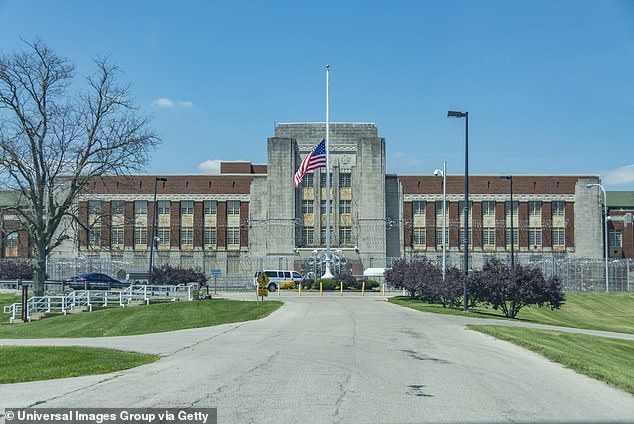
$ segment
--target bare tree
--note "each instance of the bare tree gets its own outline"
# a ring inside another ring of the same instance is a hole
[[[14,213],[20,218],[31,239],[34,258],[34,290],[36,294],[43,294],[46,275],[46,257],[68,237],[62,226],[68,216],[79,224],[75,200],[88,181],[99,176],[127,174],[141,170],[147,164],[150,154],[161,141],[149,125],[149,118],[142,115],[134,105],[129,94],[129,86],[116,83],[121,71],[106,58],[98,57],[94,74],[86,78],[86,88],[76,89],[75,69],[72,63],[57,54],[40,39],[26,43],[25,50],[0,56],[0,177],[5,189],[17,191],[20,200],[3,212]]]

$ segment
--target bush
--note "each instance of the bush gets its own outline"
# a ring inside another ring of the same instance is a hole
[[[168,265],[164,265],[154,269],[150,277],[150,284],[163,285],[173,285],[193,283],[198,283],[201,287],[207,285],[207,275],[200,270],[175,267]]]
[[[33,266],[25,262],[19,261],[2,261],[0,264],[0,279],[11,280],[22,279],[29,280],[33,280]]]
[[[344,289],[360,289],[360,285],[357,281],[355,277],[354,277],[350,274],[345,273],[341,273],[336,275],[335,275],[334,279],[339,283],[343,283]]]
[[[504,263],[495,258],[485,264],[482,271],[473,273],[470,283],[472,296],[476,299],[490,303],[494,309],[501,309],[506,317],[514,318],[523,306],[536,305],[540,307],[546,305],[552,309],[557,309],[565,302],[561,284],[557,276],[546,279],[540,269],[528,266],[517,265],[512,269]]]
[[[438,299],[443,306],[444,307],[453,307],[451,308],[459,307],[463,296],[465,276],[464,273],[454,266],[446,270],[444,282],[441,278],[436,294]]]
[[[360,286],[361,288],[361,285],[364,281],[365,283],[365,290],[373,290],[374,288],[378,288],[380,285],[377,281],[373,280],[365,280],[365,279],[361,281]]]
[[[391,268],[386,274],[386,281],[391,284],[396,288],[405,290],[410,298],[423,300],[432,303],[439,301],[439,288],[442,283],[442,273],[432,262],[425,258],[418,260],[414,260],[410,262],[403,260],[396,261]]]
[[[319,284],[321,281],[323,290],[329,291],[334,290],[338,287],[337,281],[333,278],[334,279],[323,279],[315,280],[315,282],[313,285],[313,289],[319,289]]]
[[[296,287],[296,286],[295,282],[291,281],[286,281],[288,282],[283,282],[280,284],[280,288],[283,289],[295,289]]]

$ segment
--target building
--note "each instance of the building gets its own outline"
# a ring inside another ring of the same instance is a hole
[[[326,175],[324,167],[307,174],[299,188],[294,187],[292,179],[302,159],[325,135],[325,123],[282,123],[275,126],[275,135],[267,140],[267,163],[222,162],[220,175],[163,175],[165,182],[152,175],[111,176],[93,180],[78,199],[79,217],[86,227],[79,230],[51,256],[51,262],[102,261],[118,262],[122,268],[147,269],[153,232],[155,236],[155,262],[222,270],[228,275],[250,275],[258,268],[276,266],[303,271],[322,272],[326,234]],[[389,266],[393,258],[426,256],[438,261],[442,250],[442,232],[445,227],[450,262],[460,266],[464,239],[464,175],[447,175],[447,223],[442,216],[443,178],[432,175],[386,175],[386,143],[373,123],[331,123],[331,235],[335,271],[345,270],[360,276],[365,268]],[[585,186],[600,182],[598,175],[513,175],[513,251],[520,262],[563,256],[602,258],[602,219],[598,188]],[[467,234],[472,266],[479,267],[488,258],[494,256],[508,258],[511,248],[511,216],[510,181],[497,175],[471,175]]]
[[[634,192],[622,192],[608,191],[606,194],[607,198],[608,220],[608,237],[609,257],[613,259],[634,258],[634,228],[633,224],[634,206]]]

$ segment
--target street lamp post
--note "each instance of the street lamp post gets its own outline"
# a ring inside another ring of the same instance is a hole
[[[465,126],[465,191],[465,210],[464,217],[465,215],[464,224],[464,273],[465,273],[463,298],[464,302],[463,308],[466,312],[468,303],[467,298],[468,259],[469,250],[468,249],[468,239],[469,241],[468,232],[469,203],[468,180],[468,112],[452,111],[448,111],[447,118],[465,118],[466,125]]]
[[[154,266],[154,250],[156,239],[156,229],[155,227],[157,211],[157,182],[166,182],[168,178],[162,177],[155,177],[154,185],[153,200],[153,206],[152,223],[151,230],[150,253],[149,261],[148,278],[148,284],[151,278]]]
[[[604,244],[605,266],[605,280],[606,292],[609,292],[609,285],[608,262],[608,226],[607,203],[607,197],[606,192],[604,188],[601,184],[596,183],[592,184],[587,184],[586,187],[589,188],[596,186],[602,190],[604,198]]]
[[[510,230],[511,236],[511,268],[513,271],[514,267],[514,223],[513,216],[514,212],[513,195],[513,176],[501,176],[500,179],[509,180],[510,182],[510,222],[511,232]]]
[[[433,172],[435,176],[441,175],[443,178],[443,213],[442,242],[443,246],[442,269],[442,273],[443,281],[445,281],[446,271],[446,225],[447,227],[446,218],[446,161],[444,161],[442,171],[437,169]]]

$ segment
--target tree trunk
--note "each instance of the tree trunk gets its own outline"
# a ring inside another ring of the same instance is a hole
[[[45,246],[36,245],[35,248],[34,268],[33,285],[33,291],[35,296],[42,296],[44,295],[46,276],[46,271],[47,259],[46,250]]]

